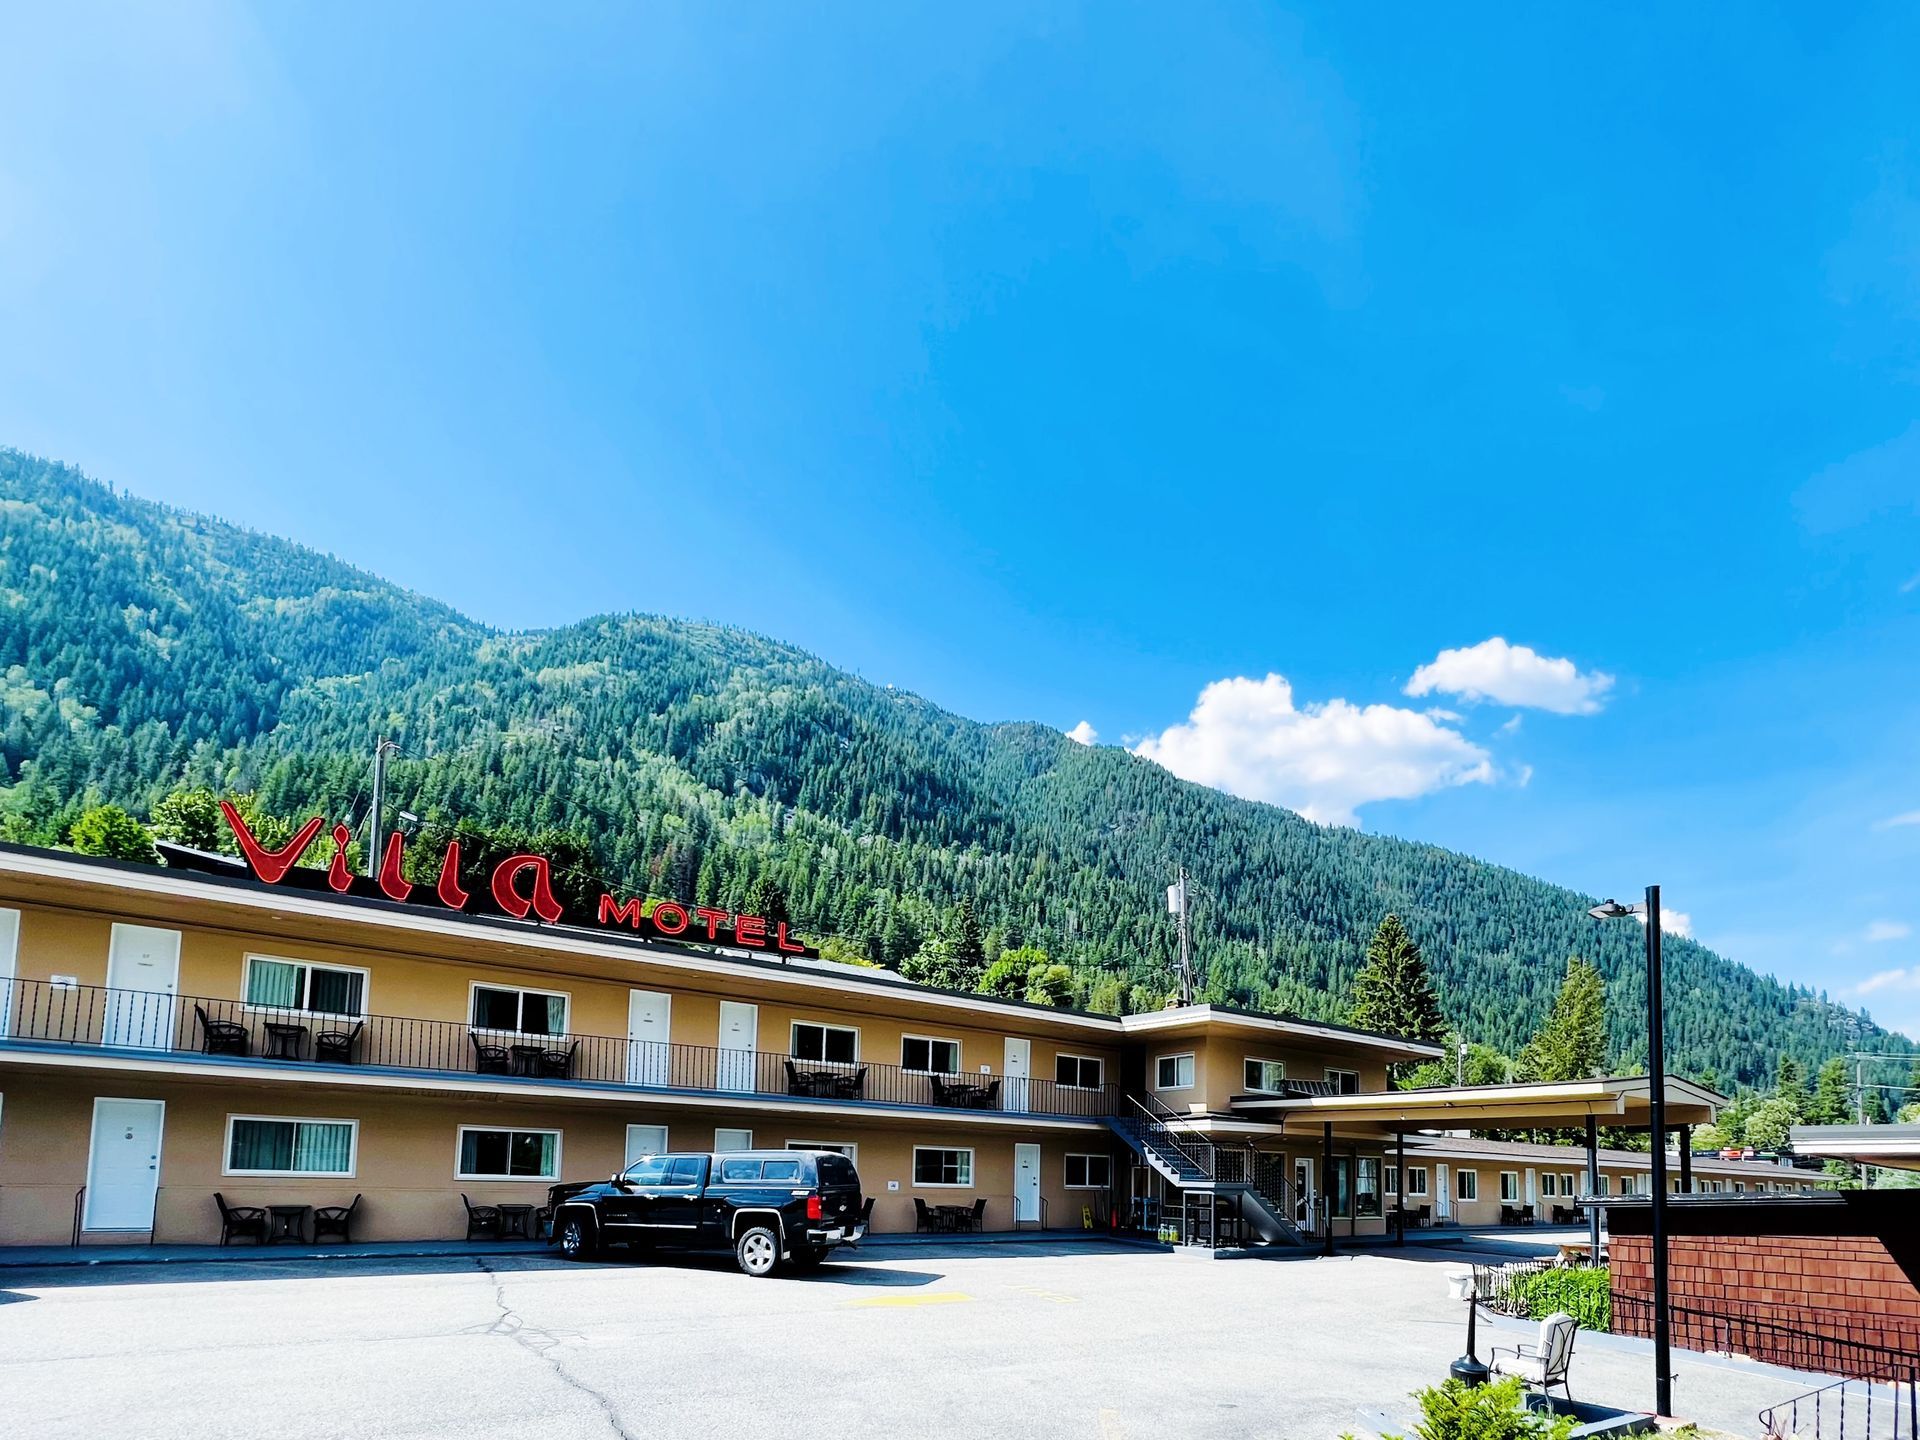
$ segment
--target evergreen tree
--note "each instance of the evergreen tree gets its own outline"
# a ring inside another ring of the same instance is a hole
[[[1823,1064],[1818,1074],[1811,1104],[1805,1118],[1810,1124],[1831,1125],[1846,1123],[1853,1115],[1851,1084],[1847,1062],[1844,1057],[1833,1057]]]
[[[769,873],[763,873],[753,884],[748,893],[745,912],[766,919],[770,931],[776,925],[791,922],[786,894],[778,882]]]
[[[144,826],[116,805],[105,804],[89,807],[72,824],[69,831],[69,842],[74,850],[83,854],[133,861],[153,862],[157,857],[150,835]]]
[[[952,913],[946,939],[956,979],[956,988],[972,988],[977,985],[986,967],[984,940],[981,927],[971,897],[963,896]]]
[[[1807,1115],[1811,1101],[1807,1088],[1804,1067],[1790,1055],[1781,1055],[1777,1068],[1774,1096],[1789,1107],[1797,1122]]]
[[[1607,1038],[1604,984],[1597,970],[1578,956],[1570,957],[1556,1000],[1544,1024],[1523,1050],[1519,1062],[1520,1077],[1525,1080],[1556,1081],[1590,1078],[1602,1074],[1605,1067]]]
[[[1365,962],[1354,977],[1348,1020],[1358,1028],[1422,1040],[1438,1040],[1448,1032],[1424,957],[1397,915],[1390,912],[1377,926],[1368,947]]]

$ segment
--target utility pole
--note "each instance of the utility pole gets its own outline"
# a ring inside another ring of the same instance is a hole
[[[369,841],[366,859],[366,873],[369,878],[378,878],[381,861],[381,833],[385,771],[385,757],[389,751],[399,751],[399,744],[381,737],[376,743],[373,759],[372,796],[369,823]]]
[[[1178,979],[1180,1004],[1193,1005],[1195,996],[1195,979],[1192,966],[1189,917],[1189,893],[1188,874],[1182,865],[1178,871],[1178,882],[1167,890],[1169,912],[1176,917],[1178,941]]]

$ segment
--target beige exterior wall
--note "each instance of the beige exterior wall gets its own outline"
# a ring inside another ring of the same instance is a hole
[[[71,1077],[9,1071],[0,1079],[0,1244],[66,1244],[70,1238],[77,1190],[86,1183],[94,1098],[157,1099],[166,1105],[154,1233],[157,1242],[210,1243],[220,1238],[215,1191],[234,1204],[345,1205],[358,1193],[364,1197],[355,1221],[355,1240],[458,1238],[466,1233],[462,1191],[477,1204],[544,1204],[549,1180],[462,1180],[457,1176],[460,1126],[560,1131],[559,1179],[599,1179],[624,1166],[628,1124],[666,1125],[669,1149],[713,1149],[716,1128],[750,1129],[757,1148],[782,1148],[790,1141],[854,1145],[864,1190],[875,1199],[874,1232],[913,1230],[915,1197],[933,1204],[967,1204],[986,1198],[985,1229],[1011,1229],[1016,1144],[1041,1146],[1041,1189],[1049,1225],[1077,1225],[1094,1192],[1066,1188],[1065,1157],[1070,1153],[1113,1154],[1112,1137],[1104,1131],[1042,1132],[1003,1126],[969,1128],[930,1116],[926,1122],[699,1111],[670,1104],[594,1105],[539,1099],[466,1098],[175,1081],[136,1084],[135,1077]],[[358,1122],[354,1175],[321,1179],[227,1174],[227,1123],[233,1115]],[[973,1151],[973,1184],[960,1188],[915,1185],[911,1153],[916,1144]],[[91,1235],[95,1241],[125,1241],[129,1235]]]
[[[1386,1062],[1366,1052],[1305,1045],[1286,1035],[1264,1036],[1255,1030],[1217,1021],[1204,1033],[1182,1036],[1140,1035],[1139,1040],[1146,1048],[1148,1085],[1164,1103],[1181,1112],[1196,1106],[1213,1113],[1226,1113],[1234,1096],[1253,1093],[1245,1082],[1247,1061],[1279,1061],[1287,1078],[1325,1081],[1330,1069],[1357,1073],[1362,1093],[1387,1089]],[[1159,1058],[1186,1054],[1194,1055],[1194,1086],[1173,1088],[1157,1085]]]

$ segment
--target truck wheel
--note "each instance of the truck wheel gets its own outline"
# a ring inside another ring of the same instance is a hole
[[[745,1274],[758,1278],[770,1274],[779,1260],[780,1251],[778,1238],[774,1230],[767,1226],[755,1225],[744,1229],[736,1239],[736,1256],[739,1267]]]
[[[593,1258],[597,1247],[592,1227],[579,1216],[568,1216],[562,1221],[559,1240],[561,1251],[568,1260],[585,1261]]]

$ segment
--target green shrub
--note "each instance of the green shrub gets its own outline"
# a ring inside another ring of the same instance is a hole
[[[1582,1329],[1605,1332],[1611,1328],[1610,1270],[1602,1268],[1555,1268],[1516,1278],[1511,1285],[1511,1295],[1526,1305],[1529,1318],[1542,1319],[1559,1310],[1573,1317]]]
[[[1413,1429],[1411,1440],[1567,1440],[1577,1423],[1572,1417],[1555,1417],[1526,1408],[1524,1384],[1518,1377],[1509,1377],[1498,1382],[1472,1388],[1452,1379],[1414,1394],[1423,1416]],[[1410,1440],[1403,1436],[1387,1436],[1383,1440]]]

